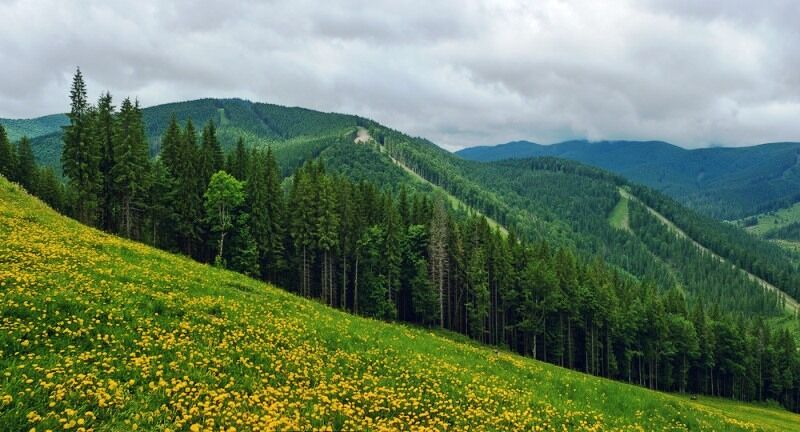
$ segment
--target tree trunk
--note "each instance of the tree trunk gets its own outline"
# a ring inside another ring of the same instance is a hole
[[[354,272],[354,288],[353,309],[355,314],[358,314],[358,271],[359,257],[357,252],[356,256]]]

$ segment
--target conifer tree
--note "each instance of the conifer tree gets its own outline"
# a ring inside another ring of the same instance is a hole
[[[100,216],[100,224],[106,231],[114,231],[118,226],[118,214],[120,207],[119,197],[114,188],[115,184],[112,170],[115,164],[114,147],[118,144],[115,139],[117,125],[115,109],[112,103],[111,93],[107,92],[100,96],[97,105],[97,112],[92,137],[96,142],[96,147],[101,151],[101,157],[99,167],[102,179],[102,190],[99,203],[101,209]]]
[[[200,159],[195,130],[191,119],[187,121],[179,144],[175,162],[178,165],[174,168],[175,186],[174,196],[179,197],[175,202],[176,227],[184,252],[191,256],[197,256],[199,252],[196,247],[197,241],[201,239],[202,231],[200,223],[203,218],[203,181],[198,174],[198,168],[200,164]]]
[[[37,193],[38,197],[52,208],[63,213],[64,207],[64,195],[63,186],[57,177],[54,170],[48,166],[44,168],[39,168],[37,189]]]
[[[169,249],[173,247],[174,231],[172,222],[175,218],[174,205],[175,181],[163,162],[159,159],[151,163],[148,186],[146,210],[148,214],[149,230],[147,237],[150,244]]]
[[[63,172],[68,179],[74,194],[74,201],[73,206],[77,219],[86,224],[93,225],[97,219],[98,195],[101,189],[102,181],[100,170],[100,152],[96,141],[92,136],[94,109],[88,104],[86,94],[86,87],[79,68],[74,76],[70,94],[71,108],[68,114],[70,124],[64,128],[62,159]]]
[[[161,140],[160,149],[160,158],[164,166],[173,177],[177,178],[181,171],[181,167],[182,139],[181,130],[175,115],[171,116],[170,122]]]
[[[299,253],[297,259],[301,260],[300,275],[300,288],[302,295],[310,296],[310,256],[313,239],[313,219],[311,187],[309,170],[310,164],[295,172],[289,197],[291,210],[290,219],[290,235],[295,248]]]
[[[243,137],[239,137],[236,144],[234,152],[230,154],[227,166],[227,171],[236,178],[241,181],[247,180],[247,172],[249,165],[249,154],[245,147],[244,141]]]
[[[429,250],[431,278],[438,297],[439,305],[439,326],[445,328],[445,303],[446,299],[445,288],[445,281],[449,267],[447,247],[448,243],[448,228],[447,215],[442,200],[438,200],[435,206],[433,216],[430,222],[430,233]],[[419,214],[418,210],[415,214]]]
[[[258,248],[255,240],[251,233],[248,214],[242,212],[236,218],[234,223],[230,259],[230,268],[235,271],[239,272],[252,277],[256,277],[260,276],[259,255]]]
[[[113,150],[115,158],[111,173],[113,181],[113,188],[119,200],[120,206],[121,223],[124,234],[130,238],[131,232],[134,227],[134,212],[144,204],[147,188],[147,174],[149,170],[148,159],[148,146],[145,136],[141,112],[138,106],[138,102],[133,103],[126,97],[121,106],[114,138],[114,146]]]
[[[20,140],[17,146],[17,175],[19,183],[30,193],[35,195],[37,192],[36,188],[38,171],[34,155],[32,149],[30,141],[27,136],[23,136]]]
[[[0,123],[0,174],[10,180],[14,181],[16,180],[15,176],[16,164],[13,147],[8,138],[5,128]]]
[[[209,120],[203,129],[201,139],[200,158],[199,173],[202,181],[203,189],[207,187],[212,175],[224,168],[224,156],[220,145],[216,136],[216,129],[213,121]]]

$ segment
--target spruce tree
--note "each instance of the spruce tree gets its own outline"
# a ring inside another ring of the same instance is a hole
[[[285,269],[284,248],[285,226],[283,193],[280,186],[280,181],[277,163],[270,147],[266,153],[256,150],[245,158],[250,160],[246,185],[247,203],[250,231],[258,247],[260,273],[263,278],[275,282],[279,274]]]
[[[196,247],[197,241],[201,239],[202,231],[201,223],[203,212],[203,181],[200,176],[198,170],[200,163],[200,158],[196,135],[192,121],[188,120],[180,140],[175,160],[177,165],[174,169],[175,185],[174,196],[179,198],[175,202],[176,229],[178,233],[182,247],[185,253],[191,256],[198,256],[198,251]]]
[[[145,136],[144,125],[138,103],[134,104],[126,97],[121,106],[114,138],[114,146],[113,150],[115,158],[111,173],[113,188],[119,200],[122,231],[130,239],[134,223],[135,211],[144,205],[147,187],[148,159],[148,146]]]
[[[38,193],[36,189],[38,172],[36,163],[30,141],[27,136],[23,136],[20,140],[17,146],[17,172],[18,182],[30,193],[35,195]]]
[[[149,243],[155,246],[171,249],[174,245],[174,229],[172,221],[175,219],[174,202],[175,181],[162,160],[158,159],[151,163],[148,186],[146,210],[148,215],[148,233],[145,237]]]
[[[246,149],[243,138],[239,136],[234,152],[230,154],[227,166],[227,171],[236,178],[241,181],[246,180],[249,163],[249,154]]]
[[[5,128],[0,123],[0,174],[10,180],[14,181],[16,176],[15,175],[16,165],[13,148],[8,138]]]
[[[39,169],[37,189],[38,197],[52,208],[63,213],[64,207],[64,193],[63,186],[52,168],[48,167]]]
[[[208,186],[211,176],[215,173],[224,168],[224,156],[216,136],[216,130],[213,121],[209,120],[202,132],[201,141],[199,174],[200,174],[204,189]]]
[[[160,148],[160,158],[163,163],[165,168],[175,177],[179,176],[181,161],[180,161],[182,141],[181,130],[175,115],[173,113],[169,124],[161,139]]]
[[[101,208],[100,217],[100,224],[106,231],[114,231],[118,225],[117,217],[120,208],[119,197],[115,192],[114,186],[115,184],[112,172],[115,162],[114,154],[116,127],[115,108],[112,103],[111,93],[107,92],[98,99],[96,119],[93,130],[96,146],[100,149],[101,155],[99,168],[102,176],[102,190],[99,203]]]
[[[97,218],[98,197],[102,184],[102,178],[100,170],[100,163],[101,155],[96,141],[92,136],[94,111],[87,101],[85,84],[79,68],[74,76],[70,94],[71,108],[68,114],[70,124],[64,128],[62,158],[62,165],[65,176],[69,179],[69,183],[74,195],[73,207],[78,220],[86,224],[94,224]]]

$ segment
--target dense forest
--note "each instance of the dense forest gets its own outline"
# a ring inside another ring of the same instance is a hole
[[[653,278],[635,278],[614,261],[598,240],[563,234],[570,231],[613,230],[605,224],[579,217],[564,221],[563,214],[579,214],[573,203],[559,202],[555,191],[543,190],[541,200],[552,200],[549,220],[532,219],[496,196],[497,192],[522,197],[517,191],[481,188],[466,179],[476,175],[489,185],[500,170],[488,172],[474,165],[454,168],[440,162],[439,149],[429,142],[413,148],[392,131],[370,127],[378,150],[387,153],[467,204],[512,229],[508,235],[491,226],[483,215],[453,207],[446,196],[422,185],[412,187],[394,180],[403,173],[399,168],[376,174],[357,163],[374,149],[350,141],[323,155],[313,150],[336,138],[324,137],[280,158],[272,148],[249,147],[244,135],[226,152],[212,120],[200,126],[199,132],[191,118],[181,124],[174,116],[163,128],[156,153],[148,143],[145,119],[137,102],[125,99],[117,111],[108,92],[94,106],[87,101],[85,84],[79,71],[73,80],[69,125],[64,128],[62,162],[66,185],[51,170],[36,166],[27,138],[13,145],[0,128],[0,174],[17,182],[55,208],[91,226],[268,281],[352,313],[449,330],[561,366],[661,390],[710,394],[745,400],[774,400],[795,411],[800,410],[800,356],[790,331],[769,325],[765,317],[779,314],[780,300],[757,293],[736,275],[709,270],[710,263],[689,246],[666,239],[665,231],[640,206],[632,205],[631,223],[649,249],[686,272],[659,275],[652,269]],[[611,184],[624,184],[613,175],[552,159],[541,160],[539,175],[566,170],[587,170],[584,177],[558,178],[566,191],[587,187],[597,201],[583,204],[610,210],[619,198],[616,189],[593,184],[591,176],[608,176]],[[689,231],[696,222],[682,220],[682,213],[638,188],[635,194]],[[752,264],[752,270],[768,276],[796,277],[779,263]],[[740,245],[712,225],[703,241]],[[288,121],[269,126],[275,136],[291,136],[296,124]],[[725,254],[747,266],[749,249],[730,248]],[[330,130],[321,117],[301,127],[313,130]],[[529,167],[509,165],[524,183]],[[327,163],[347,156],[351,163],[332,169]],[[541,205],[518,197],[515,205]],[[609,231],[608,235],[624,243],[626,236]],[[634,254],[654,253],[641,249],[629,249]]]
[[[598,141],[573,140],[549,145],[542,145],[526,141],[518,141],[492,146],[464,148],[456,153],[463,158],[476,161],[498,161],[506,159],[526,159],[546,156],[573,160],[619,174],[632,181],[655,189],[677,200],[682,204],[702,214],[722,220],[733,220],[790,206],[799,201],[800,171],[797,157],[800,146],[798,142],[780,142],[740,147],[717,147],[686,149],[663,141]]]

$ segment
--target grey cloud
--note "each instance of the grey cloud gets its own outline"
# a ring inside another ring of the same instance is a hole
[[[94,96],[109,88],[116,96],[135,95],[146,105],[204,97],[234,97],[362,115],[452,148],[524,138],[544,142],[581,137],[593,139],[665,139],[690,148],[714,144],[739,145],[800,138],[800,35],[796,23],[800,15],[796,2],[591,1],[587,0],[526,2],[489,1],[387,2],[351,0],[325,2],[299,1],[163,2],[158,0],[93,2],[36,0],[0,2],[0,117],[31,117],[65,110],[70,77],[76,65],[82,66]]]

